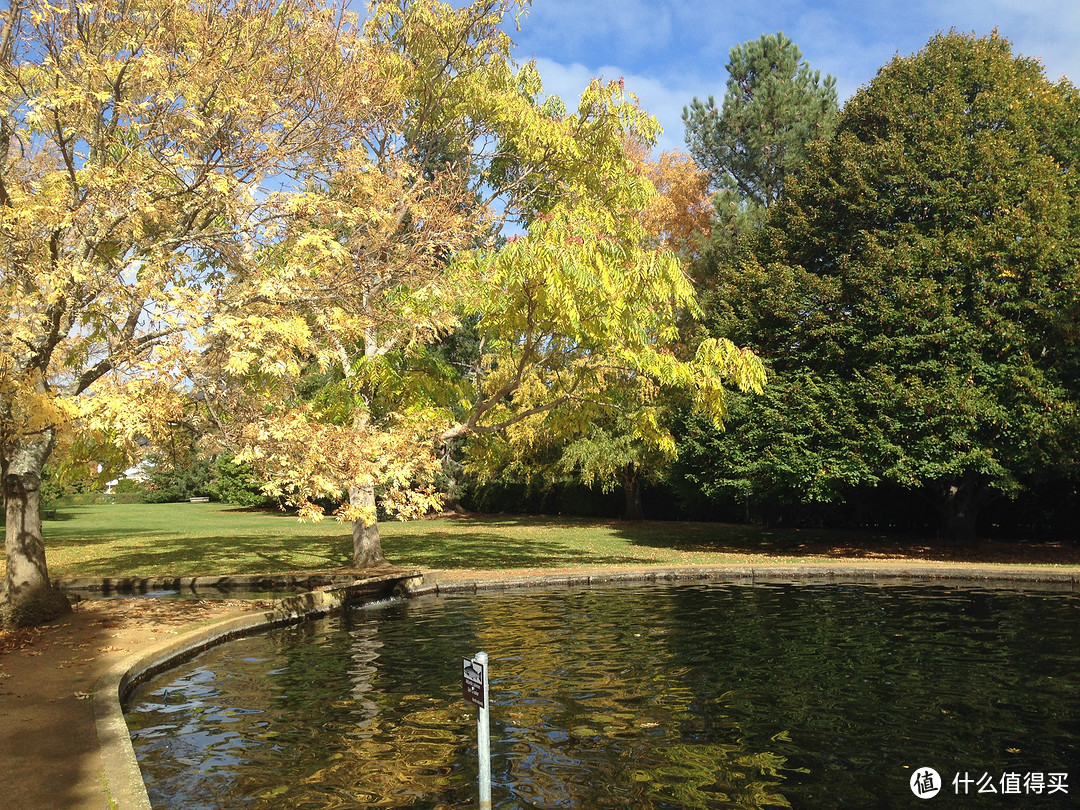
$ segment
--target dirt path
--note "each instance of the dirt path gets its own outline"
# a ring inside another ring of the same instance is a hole
[[[168,637],[266,606],[252,603],[184,600],[118,599],[82,601],[71,615],[52,625],[0,636],[0,778],[4,786],[4,806],[15,808],[106,810],[110,805],[104,782],[92,695],[97,680],[118,661],[134,658]]]

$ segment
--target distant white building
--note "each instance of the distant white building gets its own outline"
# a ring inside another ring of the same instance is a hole
[[[140,483],[147,480],[147,476],[142,463],[126,470],[123,473],[122,479],[129,479]],[[118,478],[105,483],[105,494],[113,494],[117,485],[119,484],[121,478]],[[97,465],[99,474],[102,469],[101,465]]]

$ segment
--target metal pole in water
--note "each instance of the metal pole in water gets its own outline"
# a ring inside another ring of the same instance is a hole
[[[479,805],[480,810],[490,810],[491,806],[490,730],[489,723],[489,694],[488,657],[486,653],[481,651],[473,658],[462,658],[462,691],[464,700],[477,708],[477,718]]]
[[[477,653],[474,660],[481,665],[483,674],[483,698],[482,705],[478,707],[477,722],[479,774],[479,810],[490,810],[491,806],[490,728],[489,723],[489,694],[488,657],[486,653],[482,651]]]

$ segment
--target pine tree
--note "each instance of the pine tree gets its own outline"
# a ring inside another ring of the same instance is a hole
[[[804,160],[807,142],[828,138],[834,128],[838,107],[834,77],[810,69],[798,47],[781,32],[735,46],[729,54],[727,92],[719,109],[712,95],[705,103],[697,98],[683,112],[688,148],[699,165],[708,172],[712,188],[718,192],[717,203],[722,221],[736,211],[753,215],[774,204],[783,194],[787,176]]]

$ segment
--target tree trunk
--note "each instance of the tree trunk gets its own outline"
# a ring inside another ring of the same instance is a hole
[[[357,568],[365,568],[385,566],[387,562],[382,552],[380,535],[377,520],[373,519],[371,525],[365,525],[363,521],[355,521],[353,525],[353,566]],[[368,507],[374,516],[376,505],[374,484],[350,488],[350,502],[355,506]]]
[[[989,492],[984,482],[976,474],[966,473],[959,481],[943,485],[938,490],[939,531],[944,538],[954,544],[970,544],[976,541],[977,522],[980,510],[989,500]]]
[[[13,627],[32,626],[47,622],[70,611],[70,602],[64,594],[52,586],[48,575],[42,530],[40,485],[43,466],[52,448],[54,439],[51,433],[47,437],[23,441],[17,444],[2,472],[2,485],[6,508],[5,554],[6,569],[3,591],[0,595],[0,623]]]
[[[628,463],[623,472],[623,483],[625,499],[625,520],[636,521],[643,519],[643,509],[641,499],[640,482],[637,467],[632,463]]]

